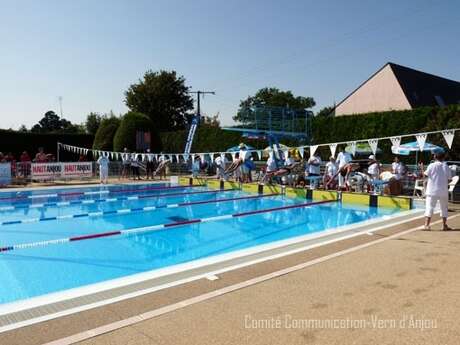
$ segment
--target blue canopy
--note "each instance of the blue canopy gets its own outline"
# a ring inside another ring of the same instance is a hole
[[[394,154],[401,155],[410,155],[411,152],[419,152],[421,151],[419,145],[417,141],[413,141],[415,142],[405,143],[407,144],[402,144],[398,147],[392,146],[392,151]],[[426,152],[437,153],[442,153],[445,151],[442,147],[426,142],[424,146],[422,151]]]
[[[226,152],[239,152],[240,150],[240,149],[239,145],[232,147],[226,150]],[[245,144],[246,149],[249,150],[254,150],[255,148],[249,145]]]

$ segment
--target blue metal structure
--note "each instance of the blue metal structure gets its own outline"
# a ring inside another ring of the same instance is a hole
[[[267,140],[270,146],[276,152],[280,152],[279,147],[279,138],[287,138],[296,139],[308,145],[311,135],[311,120],[313,116],[313,112],[303,109],[294,109],[287,107],[277,107],[258,105],[260,106],[249,107],[239,112],[239,120],[242,126],[234,127],[226,127],[222,129],[226,130],[242,132],[244,137],[252,139],[263,139]],[[274,155],[278,166],[285,157]]]

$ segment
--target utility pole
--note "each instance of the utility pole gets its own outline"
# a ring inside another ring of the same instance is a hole
[[[206,94],[210,94],[215,95],[215,92],[213,91],[205,91],[200,90],[196,91],[188,91],[188,93],[195,94],[197,95],[197,116],[199,121],[201,118],[201,107],[200,105],[201,97]]]

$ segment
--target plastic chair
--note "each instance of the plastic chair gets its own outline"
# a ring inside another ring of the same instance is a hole
[[[456,175],[458,176],[454,176],[448,186],[449,190],[448,188],[449,196],[449,200],[453,201],[453,192],[460,178],[460,176]]]
[[[424,197],[425,193],[424,179],[416,179],[415,182],[413,196],[418,196]],[[420,193],[420,194],[418,193],[419,191]]]

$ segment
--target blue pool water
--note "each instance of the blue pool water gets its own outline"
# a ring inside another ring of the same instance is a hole
[[[11,302],[148,271],[302,235],[309,234],[398,212],[398,209],[391,209],[341,205],[340,203],[330,203],[306,208],[291,209],[236,218],[182,226],[126,236],[118,236],[22,249],[0,253],[0,304]],[[147,189],[153,185],[120,186],[46,190],[19,193],[0,193],[0,223],[21,220],[27,223],[0,225],[0,247],[117,230],[130,229],[191,219],[211,217],[302,203],[306,201],[278,196],[220,202],[214,200],[243,197],[249,195],[239,191],[209,192],[203,187],[183,187],[175,189]],[[138,209],[151,206],[162,206],[196,201],[212,201],[204,204],[98,216],[26,222],[33,219],[126,209]],[[81,204],[82,200],[95,200],[95,202]],[[70,201],[69,205],[55,204]],[[154,187],[170,187],[167,185]]]

